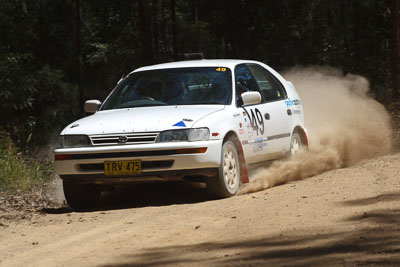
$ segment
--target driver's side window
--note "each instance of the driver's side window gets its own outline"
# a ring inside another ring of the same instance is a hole
[[[242,64],[243,65],[239,65],[235,68],[235,72],[236,94],[236,101],[238,106],[244,105],[241,98],[241,94],[245,92],[254,91],[258,91],[257,83],[250,71],[246,65]]]

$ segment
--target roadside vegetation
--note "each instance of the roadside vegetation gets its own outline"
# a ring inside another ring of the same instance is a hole
[[[11,139],[11,138],[4,134],[0,135],[0,192],[15,191],[29,192],[41,187],[46,183],[52,179],[53,166],[44,159],[28,159],[28,157],[23,155],[14,144]]]

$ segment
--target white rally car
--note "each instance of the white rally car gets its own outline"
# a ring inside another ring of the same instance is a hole
[[[247,167],[252,164],[276,159],[295,154],[302,145],[308,146],[301,101],[293,85],[270,67],[260,62],[244,60],[198,60],[162,64],[144,67],[137,69],[121,80],[103,103],[97,100],[90,100],[85,103],[85,111],[94,114],[74,122],[66,127],[61,133],[58,147],[55,151],[55,170],[63,181],[64,194],[69,205],[74,208],[86,208],[96,204],[105,185],[114,185],[126,182],[164,180],[184,180],[205,182],[209,193],[216,197],[227,197],[235,195],[238,191],[240,183],[248,182]]]

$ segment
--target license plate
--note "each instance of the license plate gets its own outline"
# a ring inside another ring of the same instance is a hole
[[[132,160],[130,161],[108,161],[104,162],[104,171],[106,176],[115,175],[123,175],[140,174],[141,172],[141,161],[139,160]]]

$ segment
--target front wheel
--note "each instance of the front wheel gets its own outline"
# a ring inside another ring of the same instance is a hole
[[[66,200],[70,207],[76,210],[82,210],[86,209],[93,208],[98,205],[101,195],[101,190],[98,186],[89,184],[80,184],[73,180],[63,180],[63,187],[64,193]]]
[[[236,147],[232,141],[228,140],[223,145],[221,151],[221,162],[218,175],[213,177],[207,178],[206,182],[207,186],[207,190],[209,194],[215,197],[230,197],[236,195],[239,189],[240,179],[240,167],[239,158]]]

